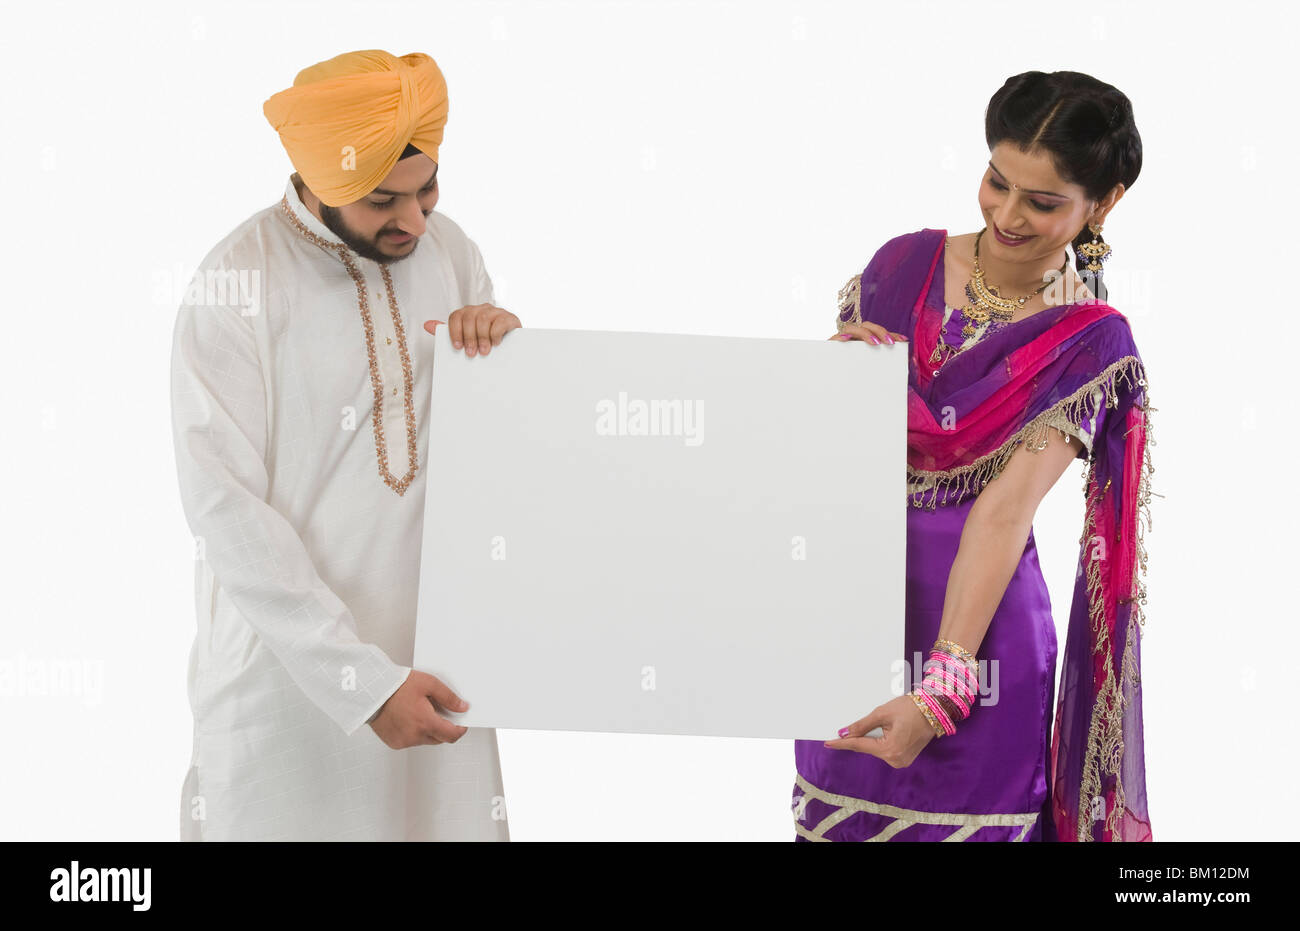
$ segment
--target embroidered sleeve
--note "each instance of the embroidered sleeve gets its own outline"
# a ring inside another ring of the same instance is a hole
[[[1048,427],[1060,432],[1079,439],[1084,448],[1076,458],[1089,459],[1092,453],[1096,431],[1096,415],[1084,410],[1079,423],[1075,423],[1063,413],[1059,413],[1048,423]],[[1090,397],[1092,411],[1100,411],[1103,403],[1103,389],[1099,386],[1092,390]]]
[[[915,254],[920,244],[928,241],[927,235],[933,231],[920,230],[896,236],[888,240],[876,250],[864,270],[850,278],[839,291],[837,306],[837,332],[842,332],[847,324],[861,324],[867,320],[889,328],[898,316],[899,307],[880,307],[881,289],[896,280],[895,276]]]
[[[839,290],[837,305],[837,332],[842,333],[848,324],[861,324],[861,274],[856,274]]]

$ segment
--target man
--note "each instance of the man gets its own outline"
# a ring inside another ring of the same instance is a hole
[[[455,349],[487,355],[520,320],[493,304],[492,286],[477,248],[451,220],[436,212],[438,156],[447,110],[446,86],[435,62],[424,54],[347,53],[308,68],[263,107],[296,169],[279,204],[252,215],[207,255],[176,321],[172,354],[172,421],[184,512],[197,541],[197,635],[189,660],[189,696],[194,715],[193,754],[181,796],[181,839],[407,840],[508,839],[495,730],[457,726],[445,716],[468,707],[437,678],[411,668],[429,451],[427,429],[434,327],[445,319]]]

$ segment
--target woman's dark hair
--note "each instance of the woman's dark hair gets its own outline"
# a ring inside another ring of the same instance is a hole
[[[1118,182],[1130,190],[1141,171],[1142,147],[1129,98],[1113,86],[1084,73],[1069,71],[1044,72],[1030,71],[1010,77],[989,101],[985,118],[986,139],[990,152],[998,143],[1011,142],[1027,153],[1040,149],[1050,156],[1057,172],[1066,182],[1080,185],[1090,200],[1101,200]],[[1077,270],[1097,298],[1106,300],[1100,272],[1094,274],[1086,269],[1088,259],[1079,252],[1079,246],[1094,239],[1086,223],[1073,240]]]

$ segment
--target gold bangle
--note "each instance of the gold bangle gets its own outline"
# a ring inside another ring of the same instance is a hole
[[[938,737],[946,736],[946,733],[930,708],[918,692],[914,690],[909,695],[930,724]]]
[[[978,661],[974,655],[953,641],[945,639],[936,639],[934,647],[950,652],[959,658],[969,663],[977,665]]]

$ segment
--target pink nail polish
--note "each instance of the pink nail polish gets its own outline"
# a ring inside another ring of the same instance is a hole
[[[876,345],[880,345],[880,340],[873,336],[871,336],[871,340],[872,344]]]
[[[840,738],[846,738],[849,732],[847,727],[842,728],[837,732]]]

